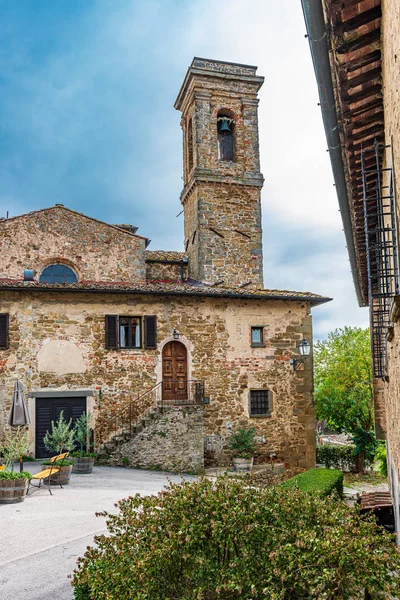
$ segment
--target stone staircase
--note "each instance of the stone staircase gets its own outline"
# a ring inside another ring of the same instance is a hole
[[[99,463],[106,462],[111,454],[115,452],[121,444],[128,442],[138,434],[145,430],[146,427],[155,419],[156,415],[160,415],[162,411],[160,407],[154,407],[146,416],[141,418],[138,422],[130,426],[129,431],[121,431],[117,433],[99,447],[97,454],[97,459]]]
[[[187,395],[184,399],[177,397],[167,402],[163,401],[163,383],[161,382],[141,395],[125,403],[116,410],[104,414],[100,413],[96,421],[95,437],[99,464],[108,464],[174,471],[199,472],[204,467],[204,428],[203,424],[204,394],[204,386],[202,382],[192,381],[186,384]]]

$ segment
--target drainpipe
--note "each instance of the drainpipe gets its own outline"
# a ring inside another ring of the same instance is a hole
[[[353,280],[359,305],[366,306],[361,291],[357,266],[355,247],[349,207],[350,198],[348,196],[337,117],[335,99],[332,81],[331,67],[329,57],[329,34],[325,24],[322,0],[301,0],[303,11],[319,94],[321,110],[335,184],[341,213]]]

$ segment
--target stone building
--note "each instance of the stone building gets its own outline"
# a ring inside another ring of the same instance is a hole
[[[252,425],[258,433],[257,460],[270,459],[272,454],[297,470],[315,465],[312,357],[299,364],[297,349],[303,338],[312,340],[311,308],[328,300],[317,294],[263,289],[261,210],[260,195],[263,179],[260,169],[257,114],[258,92],[264,79],[256,74],[256,67],[194,58],[174,106],[182,112],[184,167],[184,186],[181,197],[184,213],[184,250],[180,252],[147,250],[148,242],[132,225],[110,225],[59,205],[0,221],[0,418],[5,421],[14,382],[18,378],[27,386],[33,424],[30,429],[32,450],[38,457],[47,454],[42,439],[50,424],[63,410],[66,417],[76,419],[84,410],[94,413],[96,443],[117,463],[177,470],[201,470],[205,464],[229,462],[226,440],[233,428]]]
[[[390,481],[394,504],[397,532],[400,531],[400,500],[399,487],[400,465],[400,318],[398,228],[400,208],[400,54],[400,3],[396,0],[310,0],[303,0],[303,7],[321,101],[321,106],[356,292],[360,306],[369,306],[370,314],[374,377],[375,429],[378,438],[386,440]]]

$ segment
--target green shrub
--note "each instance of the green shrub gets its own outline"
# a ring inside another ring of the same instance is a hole
[[[341,498],[343,494],[343,474],[340,470],[334,469],[311,469],[299,474],[283,483],[281,487],[288,488],[296,487],[300,490],[307,493],[314,492],[318,492],[320,496],[330,496],[335,490]]]
[[[92,452],[88,452],[79,450],[79,451],[74,452],[70,453],[70,456],[74,458],[81,458],[85,457],[90,458],[96,458],[97,456],[97,454]]]
[[[32,478],[32,474],[26,471],[18,472],[14,472],[3,470],[4,471],[0,471],[0,479],[3,480],[25,479],[30,479]]]
[[[326,468],[336,468],[345,471],[352,472],[356,472],[356,458],[354,453],[355,447],[351,445],[341,446],[329,444],[317,446],[316,453],[316,457],[317,463],[324,464]]]
[[[96,547],[88,548],[73,576],[76,600],[269,600],[363,598],[365,590],[386,598],[400,594],[400,580],[396,573],[400,573],[400,556],[393,541],[393,537],[377,525],[372,517],[362,517],[357,508],[350,508],[344,502],[277,486],[266,489],[256,488],[241,480],[221,477],[214,482],[204,480],[174,484],[156,496],[137,496],[119,501],[117,514],[100,513],[107,518],[108,534],[95,537]]]
[[[378,463],[378,471],[382,476],[386,477],[388,476],[387,465],[387,459],[386,446],[385,442],[379,442],[375,454],[375,459]]]
[[[234,457],[250,459],[254,455],[256,446],[255,441],[256,429],[252,427],[248,428],[243,427],[236,430],[238,431],[233,431],[228,439],[228,447],[232,452]]]

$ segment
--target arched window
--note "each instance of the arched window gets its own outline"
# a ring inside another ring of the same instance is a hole
[[[78,282],[77,276],[73,270],[69,267],[63,264],[53,264],[46,267],[42,272],[39,279],[39,283],[67,283],[72,284]]]
[[[187,143],[188,145],[188,173],[190,173],[193,167],[193,130],[192,119],[190,119],[188,123]]]
[[[218,146],[218,159],[222,161],[235,161],[235,122],[232,113],[227,110],[220,110],[217,116]]]

